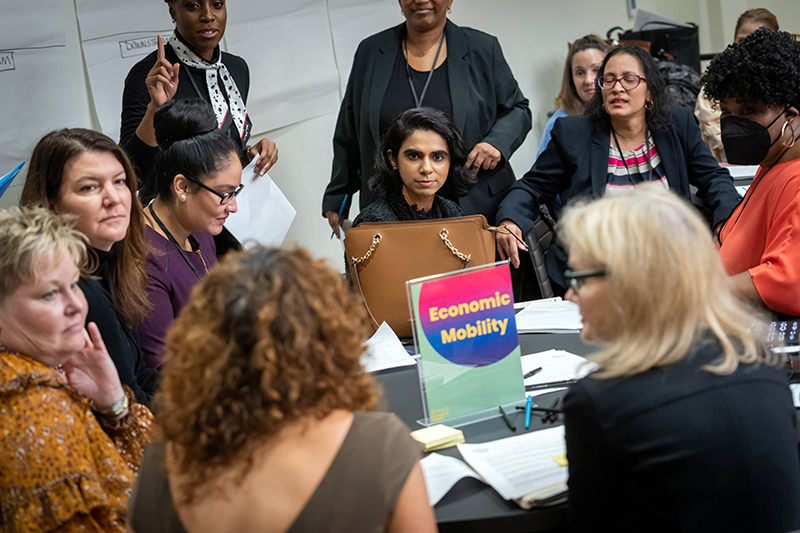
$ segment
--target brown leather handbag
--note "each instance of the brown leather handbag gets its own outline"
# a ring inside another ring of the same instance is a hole
[[[482,214],[462,217],[420,221],[381,223],[363,223],[346,231],[344,244],[350,274],[356,294],[360,295],[376,328],[385,320],[399,337],[411,337],[412,331],[405,282],[413,279],[491,263],[495,261],[495,228],[490,227]]]

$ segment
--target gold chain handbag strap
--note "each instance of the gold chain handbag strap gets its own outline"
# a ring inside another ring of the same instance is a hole
[[[352,257],[352,261],[356,269],[364,262],[368,260],[372,255],[381,241],[383,236],[379,233],[376,233],[373,238],[371,245],[365,255],[360,258]]]
[[[440,237],[444,243],[451,252],[454,255],[464,262],[464,269],[471,259],[471,254],[464,254],[459,251],[450,241],[448,237],[450,231],[446,228],[443,228],[439,233]]]

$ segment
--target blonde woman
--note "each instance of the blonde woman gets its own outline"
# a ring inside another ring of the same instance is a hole
[[[673,194],[641,186],[630,194],[566,208],[560,234],[569,248],[568,299],[578,304],[584,319],[583,340],[604,344],[601,352],[592,357],[600,369],[574,386],[567,395],[564,407],[569,468],[570,510],[576,531],[606,530],[613,525],[616,531],[749,531],[782,532],[800,529],[800,467],[794,409],[785,373],[749,332],[757,320],[733,294],[707,226],[693,208]],[[619,501],[625,501],[626,513],[619,513]]]

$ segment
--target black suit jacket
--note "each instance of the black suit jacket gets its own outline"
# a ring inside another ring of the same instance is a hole
[[[800,529],[800,466],[794,409],[785,370],[758,364],[742,365],[731,375],[714,375],[701,368],[721,356],[721,346],[711,340],[681,362],[651,370],[629,377],[603,380],[587,377],[573,386],[565,398],[564,409],[569,470],[569,505],[574,531],[664,532],[786,532]]]
[[[504,57],[498,40],[492,36],[474,29],[458,26],[448,20],[445,29],[448,51],[448,73],[454,120],[464,136],[469,151],[479,142],[487,142],[499,150],[503,157],[497,170],[479,173],[479,182],[470,194],[459,202],[466,214],[481,213],[492,219],[502,195],[515,180],[507,160],[524,140],[531,127],[531,115],[528,105]],[[348,216],[351,196],[360,189],[360,207],[365,207],[376,199],[366,184],[373,170],[376,149],[379,143],[379,127],[380,111],[405,29],[403,24],[371,36],[361,42],[356,52],[346,92],[341,105],[333,140],[334,157],[331,180],[322,199],[323,216],[326,211],[338,212],[345,195],[350,195],[342,216]]]
[[[554,125],[550,142],[531,168],[510,190],[500,205],[496,220],[511,219],[526,235],[531,231],[541,203],[550,203],[558,194],[566,202],[574,198],[587,196],[598,198],[604,194],[607,182],[610,132],[595,130],[586,115],[559,118]],[[740,201],[729,172],[717,163],[702,140],[700,131],[690,110],[677,106],[671,111],[672,127],[668,130],[651,132],[660,157],[670,190],[687,199],[691,198],[691,185],[697,187],[697,195],[713,215],[713,226],[726,219]],[[566,263],[564,251],[557,247],[554,253],[548,253],[547,262],[548,272],[554,281],[564,286],[563,273]]]

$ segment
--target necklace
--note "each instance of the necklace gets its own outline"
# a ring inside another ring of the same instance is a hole
[[[418,108],[422,107],[422,103],[427,91],[435,70],[445,37],[444,31],[438,43],[438,48],[431,68],[426,81],[423,87],[421,95],[418,96],[417,92],[412,80],[410,66],[407,58],[408,54],[408,46],[407,39],[404,40],[406,51],[406,71],[408,80],[417,109]]]
[[[416,46],[412,44],[411,46],[413,50],[412,50],[416,56],[421,58],[425,56],[429,51],[433,49],[433,47],[438,43],[433,43],[429,48],[422,52],[419,51]],[[408,38],[405,39],[406,45],[406,51],[408,54],[408,47],[409,43]]]

